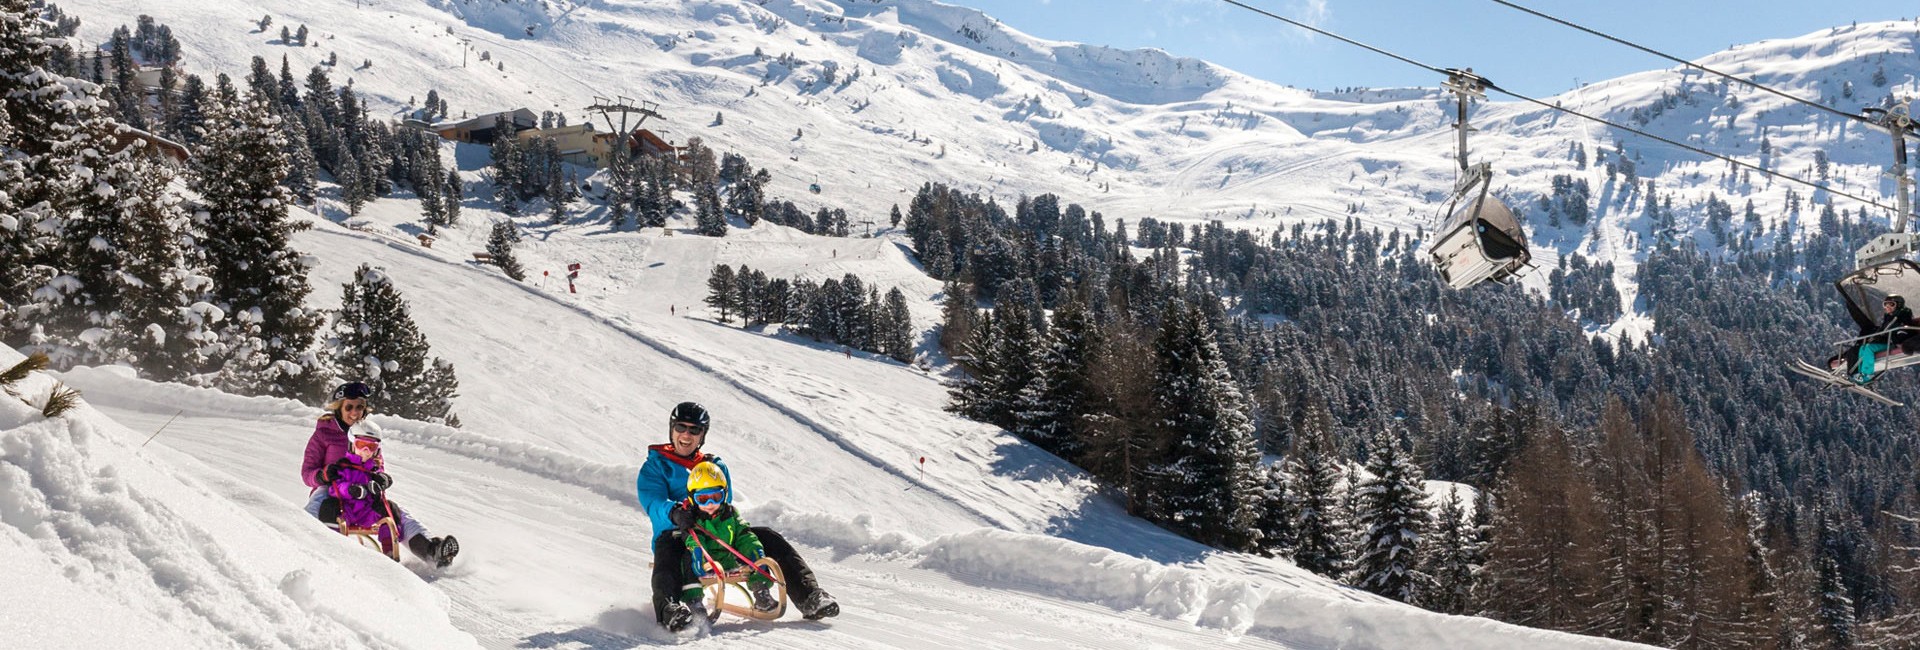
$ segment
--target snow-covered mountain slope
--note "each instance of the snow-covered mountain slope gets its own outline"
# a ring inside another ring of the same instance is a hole
[[[1473,647],[1477,648],[1612,647],[1622,644],[1426,612],[1337,586],[1280,561],[1214,553],[1127,516],[1076,470],[999,431],[944,414],[938,379],[897,363],[719,325],[691,306],[711,262],[763,264],[771,273],[841,273],[851,267],[880,282],[912,280],[912,270],[888,241],[818,238],[767,225],[726,239],[625,233],[583,237],[558,228],[542,245],[549,256],[622,249],[632,269],[566,294],[561,284],[529,287],[459,260],[460,249],[426,249],[324,221],[296,241],[319,258],[315,282],[336,288],[361,261],[385,267],[412,302],[421,329],[461,372],[463,431],[375,416],[387,439],[394,498],[437,532],[461,536],[463,559],[445,573],[407,565],[427,583],[305,520],[295,468],[316,411],[292,402],[147,382],[119,369],[75,369],[60,378],[87,391],[89,404],[132,430],[85,411],[125,447],[166,426],[138,458],[100,465],[147,464],[181,477],[184,491],[235,521],[212,520],[215,529],[266,523],[313,550],[247,548],[244,553],[337,557],[335,567],[306,574],[365,576],[375,591],[394,583],[445,595],[444,611],[395,609],[392,615],[450,622],[486,647],[625,647],[675,641],[649,621],[645,517],[631,497],[633,475],[674,401],[700,399],[716,414],[710,446],[730,461],[750,520],[780,528],[799,544],[847,612],[831,622],[722,623],[710,643],[729,644],[748,637],[768,647],[1193,647],[1358,648]],[[344,645],[452,647],[432,641],[372,636]],[[110,592],[94,595],[109,618],[139,608]],[[183,525],[208,553],[232,552],[224,538]],[[56,558],[29,554],[13,559],[43,573],[57,570]],[[383,200],[367,218],[379,222],[410,203]],[[50,491],[32,467],[22,492]],[[220,632],[188,629],[185,636],[205,645]],[[196,501],[166,500],[164,506],[181,512],[200,507]],[[259,571],[271,585],[284,567],[270,564]],[[112,528],[114,519],[83,513],[76,516]],[[63,425],[30,423],[28,432]],[[147,531],[125,533],[147,544]]]
[[[696,136],[775,172],[769,195],[803,205],[848,208],[855,222],[885,223],[887,210],[929,179],[1012,202],[1022,195],[1052,192],[1118,219],[1225,220],[1229,225],[1267,231],[1294,221],[1353,217],[1380,227],[1432,227],[1456,177],[1450,99],[1436,88],[1314,92],[1278,86],[1200,61],[1153,50],[1123,50],[1033,38],[974,10],[927,0],[503,0],[383,0],[375,2],[80,0],[69,8],[86,19],[81,36],[96,41],[140,13],[154,15],[183,40],[190,71],[241,75],[250,56],[286,57],[298,72],[338,54],[334,83],[352,82],[376,109],[398,116],[434,88],[458,115],[519,107],[559,111],[580,122],[598,96],[658,101],[666,118],[645,123],[678,143]],[[1733,174],[1726,164],[1497,94],[1474,110],[1473,156],[1495,165],[1495,190],[1528,215],[1540,267],[1574,251],[1615,264],[1625,306],[1635,305],[1634,268],[1647,249],[1646,180],[1673,197],[1682,233],[1704,234],[1704,200],[1715,193],[1738,208],[1751,198],[1768,232],[1818,210],[1788,197],[1833,197],[1758,174]],[[1828,157],[1833,186],[1890,204],[1885,134],[1779,98],[1675,67],[1599,82],[1543,101],[1619,121],[1796,176],[1817,178],[1816,155]],[[1857,25],[1735,47],[1701,62],[1851,112],[1916,90],[1916,23],[1901,21]],[[1592,186],[1594,225],[1551,227],[1538,206],[1557,174]],[[1623,141],[1640,183],[1608,174],[1599,157]],[[311,48],[281,44],[277,26],[302,24],[314,29]],[[1434,62],[1476,70],[1499,82],[1500,60]],[[1644,331],[1647,323],[1630,309],[1614,333]],[[1574,161],[1573,146],[1585,148],[1588,165]],[[276,20],[266,31],[255,26],[264,14]]]
[[[288,57],[297,72],[339,53],[336,75],[395,115],[432,88],[448,99],[456,114],[518,107],[565,112],[578,122],[596,97],[618,95],[660,102],[666,118],[648,123],[679,142],[697,136],[776,171],[772,194],[806,203],[835,205],[876,221],[924,180],[941,180],[1008,200],[1025,193],[1054,192],[1121,218],[1220,218],[1250,226],[1354,213],[1376,225],[1411,227],[1430,221],[1453,179],[1449,99],[1433,90],[1316,93],[1277,86],[1199,61],[1152,50],[1134,51],[1042,40],[1019,33],[974,10],[923,0],[456,1],[344,3],[87,0],[74,3],[92,39],[143,12],[171,25],[186,44],[188,69],[238,71],[250,56]],[[1650,125],[1655,132],[1757,162],[1761,132],[1772,140],[1768,166],[1809,176],[1813,149],[1826,149],[1848,188],[1874,190],[1884,136],[1810,113],[1777,97],[1736,87],[1729,102],[1715,79],[1665,69],[1602,82],[1546,100],[1625,122],[1636,109],[1661,111]],[[1873,23],[1735,48],[1702,61],[1853,112],[1887,93],[1913,90],[1914,23]],[[1476,110],[1475,155],[1495,163],[1499,187],[1523,200],[1544,193],[1552,173],[1605,181],[1597,163],[1582,170],[1568,159],[1568,144],[1585,141],[1596,154],[1623,134],[1531,104],[1495,101]],[[1701,199],[1723,166],[1626,136],[1644,177]],[[275,28],[255,29],[262,14],[317,30],[311,48],[282,46]],[[1720,193],[1759,196],[1762,208],[1780,211],[1784,188],[1756,178],[1755,187],[1727,186]],[[1499,79],[1499,61],[1447,62]],[[1576,231],[1563,236],[1565,246],[1597,241]],[[816,180],[826,190],[816,198],[805,191]]]

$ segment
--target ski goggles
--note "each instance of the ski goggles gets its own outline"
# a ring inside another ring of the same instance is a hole
[[[380,452],[380,443],[376,441],[364,439],[355,439],[352,443],[352,451],[364,459],[376,457]]]
[[[723,505],[726,501],[726,488],[722,487],[716,487],[700,490],[692,493],[691,497],[694,501],[696,505],[704,506],[717,505]]]

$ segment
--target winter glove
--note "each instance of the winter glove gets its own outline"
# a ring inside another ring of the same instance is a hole
[[[365,499],[374,492],[370,489],[371,486],[366,484],[350,485],[347,490],[348,495],[351,499],[358,500]]]
[[[669,517],[675,528],[683,531],[690,530],[696,524],[697,516],[694,510],[684,503],[675,505],[670,511]]]
[[[324,467],[320,471],[320,482],[324,484],[330,484],[339,478],[340,472],[346,465],[346,460],[342,458]]]
[[[392,480],[389,475],[383,472],[374,472],[371,477],[370,485],[377,493],[384,493],[390,487]]]

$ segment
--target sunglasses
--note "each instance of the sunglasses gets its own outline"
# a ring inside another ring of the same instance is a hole
[[[709,488],[691,494],[692,498],[697,505],[703,506],[724,504],[726,500],[726,488]]]
[[[363,402],[361,403],[343,403],[340,407],[343,412],[348,411],[357,411],[361,412],[370,411],[370,406]]]
[[[706,431],[706,427],[694,424],[675,422],[670,424],[672,432],[677,433],[687,433],[704,434]]]

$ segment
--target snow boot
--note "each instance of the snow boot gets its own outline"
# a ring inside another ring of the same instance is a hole
[[[452,535],[439,538],[431,538],[425,535],[416,535],[406,541],[409,549],[417,558],[432,564],[437,568],[446,568],[459,551],[458,541]]]
[[[780,602],[771,592],[772,584],[762,584],[749,587],[752,597],[752,609],[757,612],[765,613],[774,611],[780,607]]]
[[[691,626],[699,619],[707,616],[703,603],[697,600],[693,601],[669,600],[664,607],[661,623],[669,632],[677,633]]]
[[[797,604],[804,618],[808,620],[817,620],[837,616],[840,612],[839,606],[833,597],[824,590],[816,589],[804,600]]]

